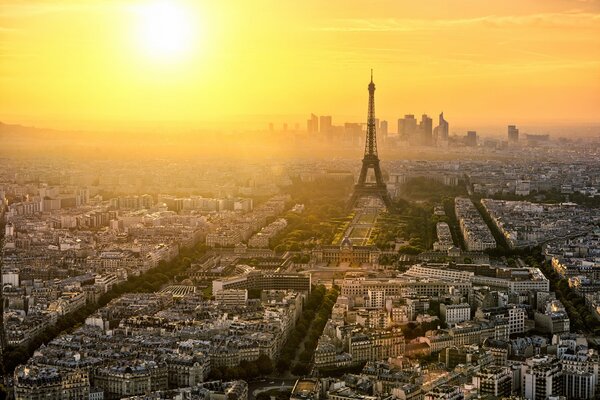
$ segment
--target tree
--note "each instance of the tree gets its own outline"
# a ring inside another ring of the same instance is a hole
[[[310,362],[310,361],[312,357],[312,352],[311,352],[308,350],[304,350],[299,356],[300,361],[306,363]],[[305,348],[308,347],[307,345]]]
[[[221,380],[223,377],[223,375],[220,368],[212,368],[210,372],[210,377],[215,380]]]
[[[271,359],[267,356],[263,354],[261,354],[257,360],[256,363],[258,370],[261,375],[268,375],[272,373],[273,371],[273,364]]]
[[[440,315],[440,302],[432,300],[430,300],[429,305],[428,313],[429,315],[438,316]]]
[[[422,252],[422,250],[421,248],[410,245],[404,245],[399,248],[398,252],[401,254],[416,255]]]
[[[290,367],[291,362],[289,358],[281,356],[280,357],[277,362],[276,367],[277,371],[281,373],[287,371]]]
[[[292,367],[291,372],[295,375],[300,376],[305,375],[309,372],[309,368],[308,364],[300,362],[301,363],[297,363]]]
[[[248,298],[251,299],[260,299],[261,297],[262,290],[260,289],[249,289],[248,292]]]

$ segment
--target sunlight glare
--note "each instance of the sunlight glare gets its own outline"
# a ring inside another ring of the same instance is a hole
[[[138,42],[145,53],[155,59],[163,61],[174,61],[189,55],[192,51],[199,33],[197,24],[192,17],[193,13],[180,2],[173,0],[159,0],[139,5],[136,11],[138,18],[138,27],[137,36]]]

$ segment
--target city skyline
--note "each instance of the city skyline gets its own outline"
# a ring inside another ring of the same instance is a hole
[[[255,1],[159,0],[0,0],[0,400],[340,400],[591,400],[600,398],[600,39],[600,0],[409,1],[405,0]]]
[[[599,4],[595,1],[511,1],[500,4],[481,4],[464,0],[450,9],[441,1],[427,6],[406,2],[381,2],[367,6],[355,2],[346,7],[335,1],[324,6],[311,2],[302,5],[261,3],[269,12],[255,12],[260,7],[241,3],[226,5],[184,1],[157,1],[73,2],[59,1],[5,2],[0,18],[2,49],[0,121],[59,129],[103,130],[146,127],[159,124],[199,128],[218,122],[265,123],[280,115],[296,116],[296,122],[312,110],[319,114],[338,115],[343,119],[363,121],[365,105],[355,100],[361,88],[347,82],[360,82],[369,68],[374,68],[381,88],[378,115],[389,122],[409,112],[442,111],[462,125],[540,125],[597,123],[600,86],[598,67],[600,63]]]

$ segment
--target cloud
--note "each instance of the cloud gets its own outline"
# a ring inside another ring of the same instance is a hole
[[[396,18],[382,19],[344,19],[332,20],[328,25],[311,28],[316,31],[345,32],[408,32],[441,30],[468,27],[479,27],[484,26],[495,28],[524,27],[553,28],[582,28],[586,27],[597,28],[600,23],[600,14],[583,12],[569,12],[565,13],[545,13],[516,16],[502,16],[492,15],[472,18],[454,19],[400,19]]]

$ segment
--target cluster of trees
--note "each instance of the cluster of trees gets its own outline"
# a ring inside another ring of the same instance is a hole
[[[383,265],[393,265],[398,261],[399,257],[397,254],[383,254],[379,256],[378,264]]]
[[[510,251],[510,247],[504,236],[497,227],[481,202],[479,198],[473,198],[472,201],[490,230],[496,242],[497,246],[502,252],[506,252]]]
[[[444,222],[447,222],[450,228],[453,240],[454,243],[458,245],[462,250],[466,249],[465,245],[456,215],[455,208],[455,203],[454,198],[448,198],[443,199],[442,203],[446,216],[447,220]]]
[[[318,340],[321,335],[327,321],[331,315],[331,311],[339,293],[338,288],[333,288],[328,291],[323,285],[319,285],[312,290],[304,306],[303,312],[297,323],[295,328],[288,338],[283,348],[279,359],[277,363],[277,369],[281,372],[287,371],[291,366],[291,372],[296,375],[304,375],[308,373],[310,369],[310,365]]]
[[[307,253],[302,253],[304,254],[296,254],[292,257],[292,261],[297,264],[305,264],[309,262],[311,257],[311,255]]]
[[[440,317],[441,315],[440,305],[441,303],[439,301],[431,300],[429,302],[429,307],[427,311],[428,314],[434,316]]]
[[[257,360],[250,362],[245,360],[241,361],[239,365],[235,367],[229,367],[223,366],[212,368],[208,377],[213,380],[226,380],[224,381],[241,379],[245,380],[254,379],[258,377],[268,375],[273,372],[273,367],[272,360],[267,355],[261,354]]]
[[[399,249],[401,254],[418,254],[430,248],[435,240],[435,227],[438,222],[447,222],[450,227],[455,243],[460,243],[463,248],[462,237],[458,230],[458,225],[454,211],[454,197],[462,196],[467,194],[464,182],[460,182],[458,186],[449,186],[424,177],[417,177],[408,180],[401,188],[402,198],[394,202],[394,209],[392,213],[384,215],[377,220],[375,244],[381,249],[389,249],[396,238],[402,238],[409,241],[409,245],[403,246]],[[433,214],[433,207],[437,204],[443,204],[447,216],[438,216]]]
[[[596,208],[600,207],[600,196],[590,197],[578,192],[576,192],[569,195],[567,199],[572,202],[588,207]]]
[[[374,242],[377,247],[384,250],[389,249],[393,246],[394,241],[398,238],[409,241],[409,245],[403,246],[399,249],[401,254],[417,254],[427,249],[432,245],[435,232],[435,223],[432,211],[434,206],[427,204],[422,204],[412,203],[405,200],[400,200],[395,203],[394,211],[390,213],[384,213],[377,219],[374,231],[375,238]]]
[[[251,299],[261,299],[262,291],[262,289],[248,289],[248,298]]]
[[[69,332],[84,323],[86,318],[111,301],[125,293],[143,293],[154,292],[160,289],[162,285],[171,281],[188,269],[193,258],[200,258],[205,252],[207,248],[203,245],[190,249],[181,249],[179,256],[169,262],[160,262],[158,266],[139,276],[133,276],[123,283],[113,286],[109,291],[102,295],[96,303],[89,304],[73,312],[58,318],[56,324],[48,327],[26,344],[19,346],[8,346],[3,356],[3,362],[6,373],[12,373],[17,366],[26,362],[33,354],[35,350],[43,344],[46,344],[63,332]]]
[[[527,256],[526,261],[530,266],[540,268],[543,272],[550,282],[551,291],[555,292],[558,299],[562,302],[565,307],[570,320],[570,325],[571,331],[586,333],[591,333],[595,335],[600,335],[600,321],[594,316],[593,312],[585,303],[585,299],[577,294],[574,290],[569,287],[568,280],[561,277],[552,267],[550,262],[545,260],[540,256]]]
[[[291,367],[291,372],[296,375],[307,375],[310,371],[310,366],[318,341],[331,314],[332,308],[336,301],[339,294],[338,289],[332,288],[327,293],[320,304],[313,319],[312,319],[308,333],[304,339],[303,346],[303,350],[298,356],[298,361]]]
[[[347,216],[345,210],[345,201],[352,186],[352,181],[321,180],[313,182],[302,182],[296,179],[286,191],[291,195],[293,203],[304,204],[305,208],[302,213],[287,212],[285,216],[288,223],[287,227],[270,241],[270,247],[278,252],[293,251],[298,251],[305,248],[312,248],[318,243],[330,243]]]
[[[439,327],[442,327],[442,324],[440,320],[433,320],[435,321],[422,323],[410,322],[407,324],[402,326],[401,328],[406,340],[412,340],[418,338],[416,337],[425,336],[426,332],[431,330],[435,330]]]
[[[402,245],[404,246],[400,246],[398,250],[399,254],[413,255],[417,255],[421,253],[426,250],[421,246],[419,245],[416,246],[412,245]]]

